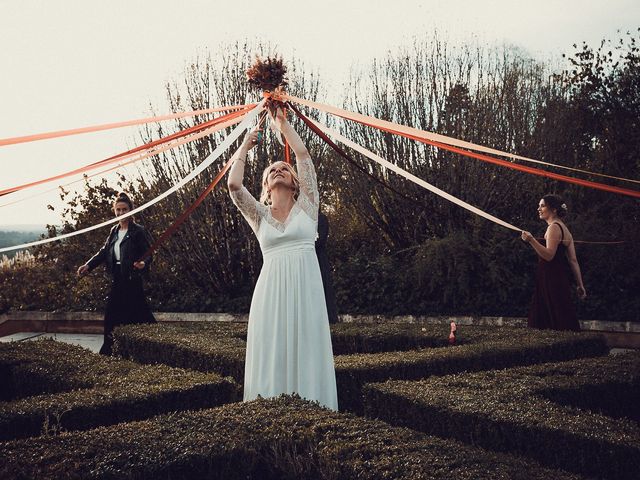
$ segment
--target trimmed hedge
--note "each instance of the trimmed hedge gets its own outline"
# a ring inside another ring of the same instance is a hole
[[[376,353],[413,350],[420,348],[435,348],[448,346],[449,325],[431,325],[427,328],[424,324],[416,323],[396,323],[387,321],[378,323],[341,323],[331,325],[332,346],[334,355],[343,355],[361,353]],[[466,338],[461,338],[460,342],[465,342]]]
[[[597,334],[532,330],[527,328],[491,327],[465,327],[458,336],[463,344],[453,347],[425,349],[402,352],[390,352],[375,355],[367,354],[347,355],[336,357],[336,371],[340,407],[358,413],[363,414],[363,386],[369,383],[382,382],[389,379],[406,380],[422,379],[432,376],[439,376],[468,371],[479,371],[602,355],[608,352],[604,338]]]
[[[365,386],[365,411],[368,416],[382,419],[394,425],[404,425],[427,433],[459,440],[489,449],[523,455],[541,462],[550,467],[562,468],[586,475],[615,479],[637,479],[640,474],[640,376],[640,352],[627,354],[479,373],[454,375],[412,382],[393,381]]]
[[[172,479],[318,479],[458,479],[575,480],[582,478],[562,471],[548,469],[534,462],[463,445],[454,441],[435,438],[408,429],[392,427],[382,422],[329,411],[295,397],[283,396],[279,398],[227,405],[214,409],[164,415],[148,420],[99,428],[88,432],[72,432],[48,439],[21,440],[0,444],[0,457],[6,460],[0,466],[0,478],[7,479]]]
[[[141,365],[130,361],[97,355],[83,348],[48,339],[24,342],[0,343],[0,369],[2,379],[4,402],[0,402],[0,440],[58,433],[63,430],[80,430],[132,420],[142,419],[173,410],[205,408],[236,401],[240,398],[240,388],[231,378],[223,378],[216,374],[183,370],[162,365]]]
[[[186,322],[179,324],[163,324],[127,326],[120,327],[114,333],[115,344],[114,351],[119,355],[144,363],[164,362],[175,366],[205,371],[212,371],[231,376],[241,382],[243,378],[247,330],[247,322]],[[419,348],[448,346],[448,327],[430,325],[428,329],[419,324],[390,323],[370,324],[344,323],[331,326],[332,343],[334,355],[361,353],[376,353],[390,351],[404,351]]]
[[[385,324],[356,323],[331,325],[332,340],[341,352],[349,351],[350,346],[356,351],[383,351],[379,353],[359,353],[335,356],[335,362],[339,405],[341,409],[362,413],[362,386],[367,383],[384,381],[388,379],[421,379],[433,375],[443,375],[465,371],[487,370],[606,354],[608,350],[603,337],[597,334],[533,330],[525,328],[467,326],[458,328],[458,345],[451,347],[410,349],[416,347],[447,345],[448,328],[440,325],[391,323]],[[246,323],[187,323],[180,325],[133,325],[115,330],[115,349],[118,354],[145,363],[161,362],[178,367],[217,372],[223,375],[232,375],[241,385],[243,381],[246,329]],[[402,351],[391,351],[400,346],[404,347]],[[384,344],[385,338],[389,338],[388,344]]]
[[[247,331],[245,322],[185,322],[177,325],[169,324],[132,325],[119,327],[114,330],[114,353],[141,363],[163,363],[176,367],[216,373],[234,378],[239,383],[243,383]]]

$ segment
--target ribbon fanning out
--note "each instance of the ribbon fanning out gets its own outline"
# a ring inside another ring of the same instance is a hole
[[[161,121],[188,117],[226,111],[231,111],[255,107],[255,103],[250,105],[228,106],[209,109],[205,109],[188,112],[184,112],[133,120],[98,125],[73,129],[49,132],[25,136],[0,139],[0,146],[30,142],[67,136],[87,133],[119,128]]]
[[[118,163],[107,168],[93,173],[89,175],[85,174],[80,178],[52,188],[24,197],[3,203],[0,203],[0,208],[7,206],[16,204],[27,200],[56,190],[60,187],[66,187],[89,178],[107,173],[125,166],[159,154],[166,151],[194,141],[206,136],[217,132],[238,123],[242,120],[243,116],[238,116],[234,118],[213,126],[205,130],[179,139],[155,146],[143,152],[137,156],[133,154],[128,154],[122,157],[118,158]]]
[[[107,164],[114,163],[137,152],[145,150],[168,141],[193,133],[246,114],[246,110],[243,109],[217,118],[189,128],[173,134],[137,147],[122,153],[116,155],[70,171],[40,180],[1,190],[0,191],[0,196],[6,195],[21,190],[28,188],[86,172],[97,168]]]
[[[373,125],[368,125],[391,133],[400,135],[435,147],[494,164],[536,175],[604,191],[633,197],[640,198],[640,191],[632,190],[601,183],[580,179],[542,170],[532,167],[513,163],[486,155],[462,149],[457,147],[444,144],[397,131],[380,128]]]
[[[34,246],[49,243],[85,233],[89,231],[95,230],[111,224],[116,223],[125,218],[130,217],[154,205],[184,186],[196,177],[222,155],[241,134],[251,126],[259,113],[263,109],[264,99],[250,111],[246,115],[242,121],[214,150],[208,157],[204,160],[190,173],[170,188],[152,200],[142,205],[119,217],[116,217],[96,225],[58,236],[28,243],[2,248],[0,248],[0,253]]]
[[[480,216],[506,228],[516,231],[522,231],[522,229],[517,227],[475,207],[440,189],[419,178],[361,146],[351,141],[335,131],[313,120],[309,120],[327,135],[337,140],[341,143],[362,154],[384,167],[396,173],[418,185]]]
[[[634,197],[640,199],[640,191],[632,190],[566,176],[518,164],[476,153],[468,150],[473,150],[529,162],[542,163],[553,167],[564,168],[564,166],[548,163],[498,150],[449,137],[402,125],[349,111],[328,105],[322,104],[283,94],[280,98],[301,104],[385,131],[441,148],[463,155],[517,170],[587,187]],[[640,181],[618,177],[607,177],[630,182],[640,183]],[[604,175],[580,169],[582,173],[602,176]]]
[[[182,213],[163,233],[148,249],[139,260],[146,260],[158,249],[160,245],[174,233],[190,215],[204,200],[207,196],[217,185],[231,167],[237,158],[233,155],[226,163],[218,174],[211,183],[190,206],[185,209]],[[267,112],[264,110],[259,119],[257,127],[259,130],[267,116]]]
[[[415,202],[415,200],[397,190],[390,185],[368,171],[360,165],[349,155],[341,148],[337,145],[313,122],[307,117],[303,115],[295,105],[289,103],[289,106],[304,123],[313,131],[318,135],[341,156],[357,169],[369,177],[374,181],[380,184],[384,187],[407,200],[411,202]]]

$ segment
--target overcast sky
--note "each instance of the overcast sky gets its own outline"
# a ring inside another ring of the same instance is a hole
[[[574,51],[571,45],[585,41],[595,47],[602,38],[615,38],[617,30],[636,30],[640,25],[640,1],[625,0],[592,1],[586,0],[468,0],[388,1],[366,0],[283,1],[127,0],[0,0],[0,138],[132,119],[149,115],[149,104],[164,106],[164,85],[167,80],[179,78],[187,61],[206,48],[214,54],[222,43],[253,38],[275,45],[285,59],[295,54],[308,67],[317,69],[337,99],[350,67],[356,60],[362,65],[436,29],[454,40],[477,38],[491,45],[506,43],[518,45],[536,57],[545,59]],[[133,128],[4,147],[0,147],[0,190],[91,163],[131,147],[137,130]],[[0,207],[0,225],[57,223],[60,215],[46,210],[46,205],[56,200],[57,194],[52,192],[12,206]],[[9,198],[0,197],[0,205]]]

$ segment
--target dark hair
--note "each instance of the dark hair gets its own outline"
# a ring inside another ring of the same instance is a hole
[[[548,194],[544,196],[543,195],[542,199],[547,207],[552,210],[556,210],[556,215],[560,218],[564,217],[567,213],[567,206],[561,197],[557,195],[552,194]]]
[[[134,209],[133,203],[129,196],[126,192],[119,192],[116,196],[115,200],[114,200],[113,204],[114,208],[116,203],[121,202],[126,203],[129,207],[130,211]]]

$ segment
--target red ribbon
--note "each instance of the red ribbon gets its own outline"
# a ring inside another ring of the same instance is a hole
[[[350,120],[375,128],[379,130],[398,135],[462,155],[498,165],[532,174],[583,186],[633,197],[640,198],[640,191],[637,191],[596,182],[580,179],[542,170],[536,168],[513,163],[486,155],[466,150],[406,133],[376,125],[363,121],[350,118]]]
[[[363,173],[386,188],[409,201],[415,202],[417,201],[400,192],[379,178],[369,172],[361,166],[339,146],[335,143],[321,130],[305,116],[304,116],[296,106],[289,102],[288,105],[305,124],[341,156]]]
[[[166,239],[170,237],[199,205],[203,202],[206,197],[217,185],[224,176],[231,166],[235,159],[233,156],[223,167],[211,183],[189,207],[182,212],[182,213],[149,248],[139,260],[140,261],[148,259]]]
[[[248,109],[253,108],[255,104],[246,106],[241,110],[226,114],[204,123],[196,125],[159,139],[134,148],[116,155],[64,173],[36,181],[5,189],[0,191],[0,196],[2,196],[31,187],[68,177],[69,176],[79,174],[106,164],[113,163],[126,156],[185,136],[202,130],[220,123],[237,117],[246,113]]]

